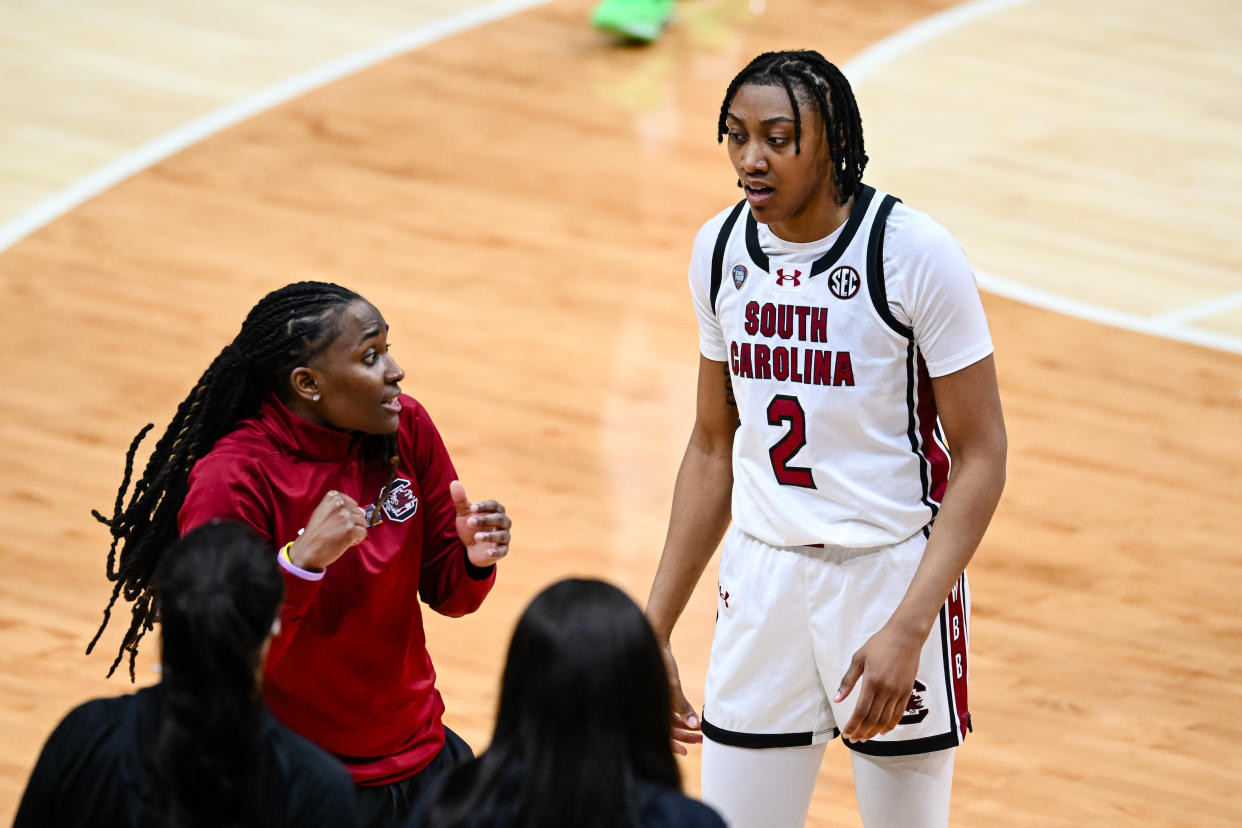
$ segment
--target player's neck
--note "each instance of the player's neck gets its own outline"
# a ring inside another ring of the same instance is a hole
[[[780,240],[793,243],[805,243],[817,241],[831,235],[848,220],[855,200],[851,197],[843,204],[838,204],[834,198],[808,205],[804,210],[791,216],[786,221],[770,223],[769,228]]]

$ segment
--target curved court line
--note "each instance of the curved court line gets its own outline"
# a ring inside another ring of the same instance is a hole
[[[80,204],[158,162],[235,124],[320,86],[388,59],[458,33],[542,4],[549,0],[495,0],[422,25],[294,76],[204,115],[150,141],[41,201],[0,226],[0,253]]]
[[[1176,324],[1231,311],[1238,308],[1242,308],[1242,290],[1208,300],[1163,313],[1152,318],[1156,321],[1161,323]]]
[[[975,21],[1012,8],[1027,4],[1031,0],[976,0],[944,10],[898,31],[867,48],[841,66],[843,72],[855,87],[881,69],[916,47]]]
[[[0,252],[94,196],[183,149],[252,116],[320,86],[388,59],[460,32],[547,2],[549,0],[497,0],[415,28],[305,72],[212,112],[148,142],[45,199],[0,226]],[[1242,338],[1185,326],[1185,322],[1242,305],[1240,292],[1150,318],[1076,300],[978,270],[979,285],[990,292],[1054,312],[1112,326],[1242,354]],[[999,12],[1026,4],[1030,0],[975,0],[928,17],[873,44],[841,67],[856,86],[907,52],[967,24]]]
[[[1242,354],[1242,338],[1188,326],[1187,322],[1242,306],[1242,291],[1153,316],[1142,316],[1074,299],[997,275],[976,270],[979,285],[984,290],[1030,305],[1085,320],[1234,353]],[[856,88],[880,70],[915,48],[972,22],[1026,4],[1031,0],[975,0],[930,16],[875,43],[841,66],[843,71]]]
[[[1242,338],[1198,328],[1182,325],[1176,311],[1157,317],[1143,316],[1066,297],[984,271],[974,269],[979,286],[988,292],[1060,314],[1110,326],[1198,345],[1242,355]],[[1236,303],[1242,306],[1242,298]]]

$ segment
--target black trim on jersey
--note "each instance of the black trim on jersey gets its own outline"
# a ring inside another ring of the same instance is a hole
[[[906,362],[907,378],[908,436],[912,453],[918,458],[921,489],[921,502],[929,509],[932,522],[938,514],[940,505],[930,499],[930,462],[920,442],[916,417],[917,403],[915,396],[918,385],[917,368],[917,354],[913,329],[897,320],[888,306],[883,265],[883,243],[887,218],[894,206],[900,199],[887,194],[877,210],[868,242],[867,263],[867,280],[869,294],[875,311],[890,328],[908,341]],[[930,536],[930,530],[926,525],[923,529],[925,536]]]
[[[952,674],[952,652],[949,645],[948,636],[947,606],[942,606],[939,617],[944,671],[946,703],[949,711],[949,730],[939,735],[904,741],[870,741],[858,743],[843,739],[845,745],[858,753],[877,756],[898,756],[928,753],[959,746],[964,740],[959,734]],[[963,579],[959,577],[958,586],[961,591],[963,606],[965,601]]]
[[[810,746],[813,742],[813,732],[765,734],[745,733],[723,729],[711,724],[705,718],[700,722],[703,735],[715,742],[728,746],[752,749],[780,748]],[[840,733],[834,729],[832,739]]]
[[[740,213],[747,202],[743,198],[731,211],[724,222],[718,234],[712,256],[711,281],[710,301],[713,312],[716,312],[716,301],[722,283],[723,275],[722,269],[725,250],[730,235]]]
[[[878,315],[895,332],[908,339],[913,339],[913,329],[896,320],[888,306],[883,267],[883,241],[887,218],[895,204],[900,201],[895,196],[887,195],[877,210],[868,243],[867,262],[867,273],[868,289],[872,303]]]
[[[829,269],[845,251],[854,237],[865,216],[876,190],[869,186],[864,186],[860,195],[856,198],[849,217],[842,232],[830,249],[821,257],[813,263],[809,277],[811,278]],[[769,271],[769,258],[762,249],[758,239],[757,222],[752,212],[748,212],[745,227],[745,237],[748,253],[753,262],[765,272]]]
[[[950,447],[942,431],[937,408],[937,417],[933,426],[931,440],[938,443],[945,455],[950,467],[950,476],[951,474],[952,456]],[[934,521],[941,504],[930,500],[930,482],[927,488],[927,504],[932,508],[932,520]],[[930,461],[926,460],[926,453],[924,453],[924,459],[930,469]],[[929,374],[929,386],[931,380]]]
[[[918,386],[917,367],[917,350],[913,339],[908,340],[906,364],[907,381],[908,436],[912,452],[919,461],[919,472],[922,491],[920,500],[930,509],[931,521],[938,515],[939,505],[930,499],[930,462],[920,443],[916,418],[917,404],[915,393]]]

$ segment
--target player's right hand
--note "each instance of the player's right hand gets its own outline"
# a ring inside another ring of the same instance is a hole
[[[300,568],[310,570],[321,570],[337,560],[350,548],[362,542],[367,535],[365,511],[349,496],[337,491],[328,491],[312,514],[303,532],[294,542],[290,550],[290,560]]]
[[[674,741],[672,746],[675,753],[687,756],[687,749],[680,743],[691,744],[702,742],[702,735],[698,716],[682,690],[677,665],[671,650],[671,643],[667,642],[662,644],[661,651],[669,681],[672,711],[672,733]]]

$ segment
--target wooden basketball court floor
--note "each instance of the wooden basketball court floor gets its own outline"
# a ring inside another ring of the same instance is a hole
[[[1237,230],[1242,189],[1242,10],[1229,0],[1076,4],[1065,0],[956,4],[943,0],[682,0],[677,21],[652,48],[618,48],[586,27],[590,0],[558,0],[479,23],[336,79],[202,139],[77,205],[85,190],[30,220],[96,167],[237,98],[396,33],[468,12],[458,4],[286,3],[196,6],[124,0],[102,12],[86,2],[0,9],[0,150],[5,155],[0,298],[0,819],[9,819],[44,737],[72,704],[131,688],[102,678],[120,633],[105,635],[103,655],[81,656],[106,598],[106,534],[87,513],[112,503],[127,442],[144,422],[161,424],[263,292],[294,279],[334,279],[370,297],[387,316],[408,389],[431,409],[472,496],[503,499],[515,520],[515,543],[488,604],[470,618],[427,622],[450,723],[478,748],[485,746],[507,637],[521,608],[542,586],[568,573],[602,576],[644,599],[663,538],[673,480],[692,418],[697,335],[684,280],[690,241],[701,222],[738,196],[713,125],[730,76],[759,50],[811,46],[847,66],[857,85],[871,157],[868,180],[941,219],[964,244],[985,289],[1010,437],[1009,487],[974,564],[971,691],[976,730],[958,757],[954,825],[1233,825],[1241,822],[1242,558],[1236,527],[1242,508],[1242,247]],[[698,703],[711,635],[714,567],[696,592],[673,641],[693,700]],[[831,747],[808,825],[858,825],[843,748]],[[697,752],[682,763],[690,791],[697,790]],[[153,682],[151,641],[138,677]]]

